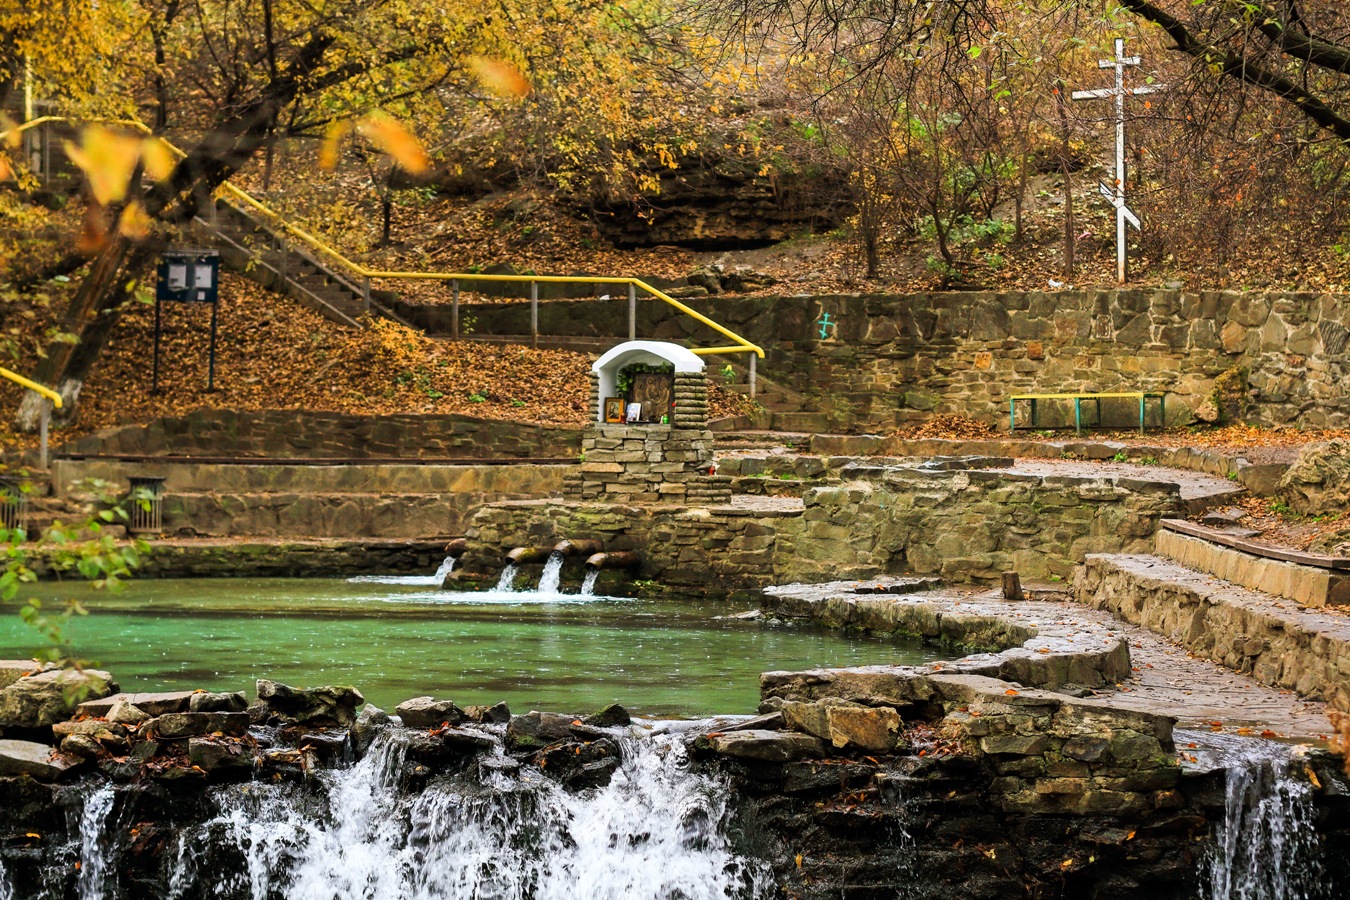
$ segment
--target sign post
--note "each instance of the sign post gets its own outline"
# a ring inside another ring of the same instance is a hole
[[[1126,67],[1138,67],[1142,61],[1139,56],[1128,57],[1124,56],[1124,39],[1116,38],[1115,43],[1115,59],[1098,60],[1099,69],[1115,68],[1114,87],[1073,92],[1071,96],[1074,101],[1105,99],[1114,99],[1116,118],[1116,158],[1114,187],[1104,184],[1099,184],[1099,190],[1116,208],[1117,266],[1117,278],[1119,285],[1127,281],[1126,224],[1132,225],[1136,230],[1140,229],[1140,220],[1126,205],[1125,117],[1124,106],[1125,97],[1150,94],[1165,90],[1165,85],[1144,85],[1129,89],[1124,87],[1124,74]]]
[[[152,374],[152,393],[158,393],[159,363],[162,331],[161,302],[209,303],[211,307],[211,329],[208,364],[208,391],[214,391],[214,369],[217,338],[219,269],[219,255],[216,250],[186,250],[167,251],[162,255],[158,268],[155,302],[154,352]]]

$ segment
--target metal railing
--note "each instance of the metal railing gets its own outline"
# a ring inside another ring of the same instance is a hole
[[[40,448],[40,467],[46,469],[48,465],[48,438],[50,411],[52,407],[60,409],[63,404],[60,394],[23,376],[0,366],[0,376],[38,394],[41,399],[39,418]]]
[[[765,357],[763,349],[713,320],[637,278],[623,277],[551,276],[397,271],[372,269],[357,263],[309,232],[295,225],[251,195],[227,181],[217,190],[260,212],[284,232],[337,263],[359,277],[367,310],[371,304],[371,279],[441,281],[450,283],[452,294],[452,338],[458,339],[460,284],[464,282],[501,282],[530,284],[531,347],[538,348],[538,284],[547,283],[627,286],[628,292],[628,328],[630,340],[636,340],[636,318],[637,292],[642,291],[701,323],[734,343],[729,345],[690,349],[695,355],[705,356],[748,353],[749,397],[755,397],[757,360]],[[66,117],[44,116],[18,125],[15,130],[19,132],[47,123],[75,121]],[[154,134],[149,127],[136,120],[114,120],[107,123],[130,127],[147,135]],[[187,154],[162,136],[160,140],[181,159]]]

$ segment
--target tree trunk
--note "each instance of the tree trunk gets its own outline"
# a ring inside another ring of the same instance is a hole
[[[62,333],[73,337],[74,342],[64,339],[52,342],[46,357],[41,360],[33,376],[33,381],[53,387],[63,398],[61,417],[67,420],[73,415],[84,378],[102,346],[109,325],[99,322],[100,316],[120,304],[126,295],[126,283],[118,280],[132,248],[129,239],[114,232],[99,253],[67,310],[59,328]],[[32,391],[26,392],[16,419],[16,425],[22,431],[31,432],[37,429],[42,405],[45,401]],[[83,363],[78,372],[72,364],[78,354]],[[130,256],[144,260],[149,254],[138,251]]]
[[[1067,282],[1072,280],[1075,267],[1075,228],[1073,206],[1070,135],[1069,120],[1061,85],[1056,91],[1057,107],[1061,129],[1061,168],[1064,185],[1065,215],[1064,220],[1064,271],[1063,276]]]

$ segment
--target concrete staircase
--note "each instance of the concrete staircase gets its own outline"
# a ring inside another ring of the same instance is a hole
[[[367,313],[403,321],[370,292],[368,284],[359,284],[319,258],[307,248],[291,239],[264,219],[222,198],[193,224],[212,247],[221,251],[222,264],[267,288],[291,297],[335,322],[357,328],[359,318]]]

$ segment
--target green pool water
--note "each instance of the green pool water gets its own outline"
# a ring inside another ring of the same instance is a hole
[[[398,584],[311,579],[144,580],[134,582],[118,595],[92,591],[82,584],[43,585],[28,593],[52,599],[76,595],[92,610],[68,629],[79,653],[113,672],[124,690],[243,690],[252,698],[254,678],[265,677],[294,685],[353,684],[372,702],[387,709],[406,698],[427,694],[453,699],[461,705],[507,701],[513,710],[546,709],[582,713],[614,700],[641,714],[688,716],[753,712],[758,702],[758,674],[768,670],[884,663],[912,664],[936,658],[940,651],[920,644],[850,637],[809,627],[714,619],[745,608],[714,601],[680,601],[528,594],[447,592],[429,584]],[[0,657],[30,657],[41,640],[11,609],[0,617]]]

